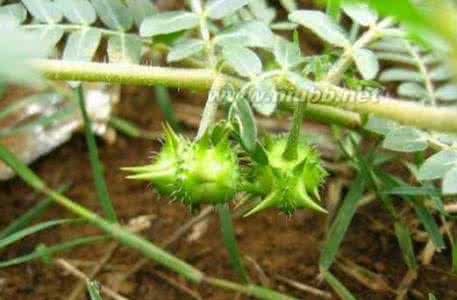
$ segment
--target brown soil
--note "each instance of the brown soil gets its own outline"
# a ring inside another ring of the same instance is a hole
[[[328,287],[317,280],[319,250],[325,226],[325,218],[302,210],[290,217],[271,210],[249,218],[240,218],[235,221],[238,241],[243,255],[250,258],[247,264],[253,281],[260,282],[259,273],[250,261],[254,260],[265,273],[272,287],[303,299],[321,299],[292,288],[277,280],[278,275],[330,291]],[[100,154],[106,168],[106,176],[111,196],[120,217],[124,222],[139,215],[153,214],[157,216],[152,225],[144,234],[147,238],[158,243],[164,240],[191,216],[187,208],[177,203],[169,203],[167,199],[158,199],[151,189],[144,184],[125,180],[120,168],[145,162],[150,152],[158,149],[159,143],[120,136],[112,146],[100,142]],[[391,228],[390,221],[375,204],[358,212],[340,253],[355,262],[383,276],[390,286],[396,290],[407,270],[402,261],[401,253],[393,236],[374,227],[369,219],[376,219]],[[77,134],[71,141],[46,157],[33,164],[32,168],[50,184],[55,187],[68,182],[72,185],[67,193],[70,198],[98,212],[84,137]],[[0,270],[0,299],[33,300],[66,299],[76,281],[74,277],[62,271],[59,267],[37,261],[14,267]],[[186,235],[171,247],[170,251],[208,274],[229,279],[236,279],[229,266],[226,252],[221,242],[217,221],[213,215],[208,227],[199,239],[189,242]],[[234,299],[234,294],[207,286],[194,286],[185,282],[165,269],[150,264],[133,276],[121,290],[130,299],[192,299],[187,295],[172,286],[157,275],[157,270],[196,291],[205,299]],[[412,287],[425,295],[432,290],[439,299],[457,299],[456,293],[451,289],[457,282],[454,278],[444,272],[449,269],[449,253],[445,251],[434,257],[434,268],[420,269],[419,278]],[[149,90],[131,89],[119,106],[123,116],[150,130],[160,130],[161,114]],[[18,179],[0,184],[0,228],[12,221],[33,205],[41,198]],[[80,236],[94,234],[99,231],[89,226],[67,225],[31,236],[0,254],[2,260],[29,253],[39,242],[49,245]],[[104,271],[99,279],[105,281],[130,268],[140,257],[137,253],[122,247],[110,262],[109,266],[119,266],[119,270]],[[394,299],[394,294],[372,291],[334,267],[335,274],[361,299]],[[85,261],[95,261],[103,255],[109,242],[79,248],[60,255],[66,258]],[[60,207],[52,206],[41,219],[70,217],[69,213]]]

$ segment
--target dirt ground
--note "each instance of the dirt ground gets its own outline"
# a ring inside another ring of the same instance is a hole
[[[319,281],[317,264],[326,221],[324,216],[301,210],[290,217],[273,210],[269,210],[248,218],[235,219],[237,238],[252,279],[257,283],[264,283],[302,299],[323,299],[294,288],[280,280],[280,276],[330,292],[328,287]],[[100,156],[104,163],[109,191],[121,220],[125,222],[140,215],[155,215],[152,226],[144,232],[144,236],[157,243],[163,241],[192,216],[186,207],[177,203],[169,203],[167,199],[158,199],[152,190],[143,183],[126,180],[119,168],[144,163],[153,150],[157,150],[160,144],[149,140],[133,139],[119,135],[112,146],[100,141]],[[379,230],[373,223],[373,219],[385,224],[390,230],[393,226],[379,208],[374,204],[360,210],[351,226],[340,253],[346,258],[380,275],[393,290],[398,287],[407,270],[402,261],[401,254],[393,235]],[[96,201],[84,137],[77,133],[71,141],[32,165],[33,169],[52,186],[57,187],[64,183],[70,183],[71,187],[67,193],[70,198],[96,211],[100,211]],[[0,270],[0,300],[42,300],[65,299],[76,283],[76,279],[57,266],[38,261]],[[208,222],[196,226],[169,248],[172,253],[211,275],[236,280],[228,262],[227,255],[221,240],[216,217],[213,213]],[[120,288],[120,292],[130,299],[155,299],[159,300],[192,299],[190,295],[173,286],[172,281],[195,291],[204,299],[222,300],[235,298],[235,294],[203,285],[199,287],[188,283],[166,270],[150,263],[126,281]],[[457,299],[455,288],[457,280],[446,272],[450,269],[450,256],[448,250],[434,256],[433,267],[421,268],[413,289],[425,295],[432,290],[439,299]],[[149,89],[126,89],[119,110],[122,116],[151,131],[160,131],[162,116]],[[0,184],[0,228],[5,226],[37,202],[42,196],[31,191],[21,180],[14,179]],[[29,253],[39,243],[50,245],[76,237],[99,233],[93,227],[82,225],[65,225],[30,237],[0,253],[1,260]],[[98,278],[103,283],[109,282],[130,269],[140,257],[136,252],[122,247]],[[393,292],[375,292],[334,266],[334,274],[361,299],[395,299]],[[58,256],[81,262],[95,262],[103,256],[110,242],[105,242],[74,249]],[[60,207],[52,206],[41,219],[70,217],[69,213]],[[417,250],[422,249],[423,244],[417,244]],[[81,270],[88,271],[87,267],[81,266]]]

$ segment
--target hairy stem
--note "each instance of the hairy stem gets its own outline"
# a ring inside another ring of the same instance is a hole
[[[304,116],[304,111],[306,106],[306,102],[298,102],[296,106],[293,117],[292,126],[288,138],[287,144],[285,150],[283,154],[284,159],[289,160],[295,160],[298,155],[298,151],[297,147]]]
[[[120,64],[88,63],[54,60],[33,60],[31,65],[42,72],[45,77],[54,80],[87,81],[152,86],[157,85],[161,85],[169,87],[182,88],[197,90],[208,90],[212,84],[216,75],[213,71],[205,69],[184,69],[161,67],[154,67],[135,65]]]
[[[325,110],[319,109],[324,105],[330,105],[361,113],[371,114],[396,121],[404,125],[415,126],[420,128],[446,132],[457,132],[457,111],[452,109],[426,106],[413,102],[374,95],[359,94],[358,92],[342,88],[326,83],[317,83],[314,90],[302,90],[298,87],[290,88],[290,83],[280,85],[284,99],[305,101],[309,102],[308,107],[313,109],[315,114],[322,112],[321,119],[330,111],[331,116],[341,120],[344,113],[348,125],[352,128],[362,126],[361,119],[346,111]],[[213,71],[204,69],[185,69],[162,67],[151,67],[132,65],[72,62],[53,60],[33,60],[32,65],[46,77],[55,80],[88,81],[99,81],[111,83],[142,85],[162,85],[170,87],[200,90],[209,90],[218,74]],[[224,82],[239,88],[244,83],[238,79],[228,76],[222,76]]]

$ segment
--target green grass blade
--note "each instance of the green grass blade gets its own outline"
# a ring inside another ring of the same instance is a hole
[[[50,255],[69,250],[75,247],[94,243],[106,240],[110,237],[106,236],[92,236],[90,237],[83,237],[74,239],[70,241],[47,247],[46,252]],[[6,261],[0,261],[0,268],[3,268],[28,262],[41,258],[43,252],[36,250],[31,253],[23,256],[14,258]]]
[[[416,215],[423,225],[425,229],[429,235],[434,245],[437,249],[441,249],[445,248],[445,244],[439,227],[435,220],[429,211],[425,206],[422,201],[418,200],[417,201],[413,201],[413,205],[415,209]]]
[[[0,239],[3,239],[4,237],[24,228],[29,224],[42,215],[44,212],[50,205],[52,201],[49,197],[45,197],[47,198],[41,200],[29,210],[11,223],[0,232]]]
[[[237,243],[235,236],[234,229],[230,212],[228,205],[224,204],[217,207],[219,216],[221,230],[224,244],[228,252],[229,256],[230,263],[232,267],[237,274],[240,280],[244,283],[248,283],[249,281],[248,275],[244,266]]]
[[[6,147],[0,144],[0,159],[6,163],[9,167],[13,169],[16,173],[18,175],[31,186],[39,191],[43,191],[45,187],[45,183],[23,163],[17,159],[15,157]]]
[[[162,112],[167,123],[176,131],[180,131],[181,129],[173,107],[171,103],[171,101],[168,90],[166,87],[162,86],[155,86],[154,88],[156,100]]]
[[[452,250],[452,272],[455,274],[457,274],[457,246],[453,240],[451,244]]]
[[[14,233],[0,240],[0,249],[1,249],[28,236],[43,230],[59,225],[74,223],[82,220],[68,219],[64,219],[60,220],[54,220],[38,224],[21,230]]]
[[[324,270],[328,270],[335,260],[337,252],[348,228],[355,214],[359,200],[361,199],[367,183],[367,176],[363,172],[359,172],[350,188],[349,192],[344,199],[341,208],[340,208],[335,220],[330,227],[325,243],[324,243],[319,261],[320,268]]]
[[[159,137],[152,132],[149,132],[140,128],[135,124],[128,120],[115,116],[112,115],[109,120],[109,125],[113,128],[125,135],[129,137],[133,138],[154,139]]]
[[[400,222],[395,222],[395,233],[397,237],[398,242],[403,255],[404,260],[409,269],[416,270],[417,268],[417,264],[412,241],[411,234],[407,226]]]
[[[338,296],[343,300],[356,300],[356,297],[352,295],[350,291],[334,276],[333,276],[330,272],[326,271],[323,273],[325,281],[329,284]]]
[[[1,239],[13,233],[26,227],[35,220],[37,219],[45,212],[52,202],[51,198],[47,197],[41,200],[30,209],[10,224],[0,232],[0,239]],[[63,192],[67,190],[68,186],[64,185],[57,189],[59,192]]]
[[[435,197],[435,190],[425,186],[417,187],[409,186],[399,178],[393,176],[384,172],[378,172],[377,174],[379,179],[385,184],[385,189],[389,191],[389,195],[393,191],[403,191],[400,193],[396,193],[404,199],[412,203],[418,218],[431,238],[434,245],[437,249],[443,249],[445,246],[443,238],[438,225],[429,210],[425,207],[423,198],[416,195],[425,196],[432,198]],[[419,194],[415,193],[420,190]]]
[[[88,281],[87,284],[87,289],[91,300],[103,300],[101,296],[99,286],[97,282],[95,281]]]
[[[95,137],[92,130],[92,123],[88,115],[85,104],[84,92],[81,84],[76,88],[76,92],[84,121],[85,132],[87,144],[89,152],[89,157],[92,168],[93,176],[98,199],[99,200],[103,210],[108,219],[113,222],[117,222],[117,217],[112,203],[110,199],[108,191],[105,180],[104,180],[102,163],[99,158]]]

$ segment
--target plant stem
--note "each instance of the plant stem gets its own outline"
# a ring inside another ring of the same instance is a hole
[[[248,283],[249,279],[243,263],[237,243],[235,235],[231,216],[228,204],[224,204],[217,207],[219,216],[221,230],[225,246],[228,252],[231,265],[238,275],[238,276],[242,283]]]
[[[298,154],[297,149],[300,136],[300,133],[303,121],[305,106],[306,108],[306,102],[297,102],[293,117],[292,126],[291,130],[290,130],[287,142],[286,148],[283,154],[283,158],[287,160],[293,160],[297,159]]]
[[[208,98],[206,102],[196,137],[196,140],[200,139],[206,132],[211,123],[213,123],[216,117],[219,104],[219,97],[220,91],[223,86],[224,82],[222,78],[219,75],[215,80],[209,92]]]
[[[99,157],[96,141],[92,128],[92,122],[88,115],[86,108],[84,91],[81,83],[75,89],[84,122],[84,128],[91,166],[97,197],[104,212],[104,213],[109,220],[113,222],[117,222],[117,216],[110,198],[103,174],[103,167]]]
[[[198,69],[182,69],[162,67],[134,66],[114,64],[90,63],[83,63],[55,60],[32,60],[32,65],[44,74],[48,79],[57,80],[77,80],[101,82],[152,86],[153,85],[163,85],[169,87],[197,89],[198,90],[209,90],[216,76],[214,72],[208,70]],[[314,120],[331,124],[333,123],[350,128],[356,128],[361,126],[361,122],[360,117],[356,114],[346,111],[340,109],[313,104],[307,105],[307,115]],[[243,85],[242,81],[232,77],[227,76],[223,76],[225,82],[236,87]],[[288,102],[283,106],[287,107]]]
[[[297,89],[300,98],[310,101],[334,106],[346,109],[363,114],[371,114],[396,121],[400,124],[419,128],[445,132],[457,132],[457,111],[452,109],[427,106],[408,101],[403,101],[388,97],[364,95],[357,92],[332,85],[324,83],[318,83],[316,91],[302,90],[298,86]]]
[[[205,69],[185,69],[161,67],[154,67],[134,65],[110,63],[110,64],[88,62],[88,63],[66,61],[54,60],[34,60],[30,63],[37,69],[43,73],[48,79],[57,80],[102,82],[151,86],[156,85],[161,85],[169,87],[193,89],[194,90],[208,90],[211,86],[216,76],[213,71]]]
[[[298,86],[291,90],[289,82],[286,86],[280,86],[288,99],[287,93],[296,92],[293,99],[312,100],[307,107],[313,107],[315,115],[320,110],[320,106],[311,106],[317,103],[335,106],[361,113],[368,113],[396,121],[404,125],[445,132],[457,132],[457,111],[445,108],[430,107],[408,101],[403,101],[393,98],[365,95],[361,98],[357,92],[325,83],[317,83],[315,91],[301,90]],[[168,68],[164,67],[152,67],[129,65],[73,62],[53,60],[32,60],[33,66],[44,74],[47,78],[55,80],[66,80],[101,81],[111,83],[133,84],[140,85],[162,85],[171,87],[208,90],[217,76],[212,70]],[[337,115],[334,110],[331,117],[337,116],[342,121],[341,116],[345,114],[347,124],[351,127],[363,125],[360,118],[355,117],[352,113],[346,115],[347,111],[342,110]],[[242,85],[241,80],[228,76],[223,76],[224,81],[228,84],[238,87]],[[322,110],[322,119],[328,111]]]

